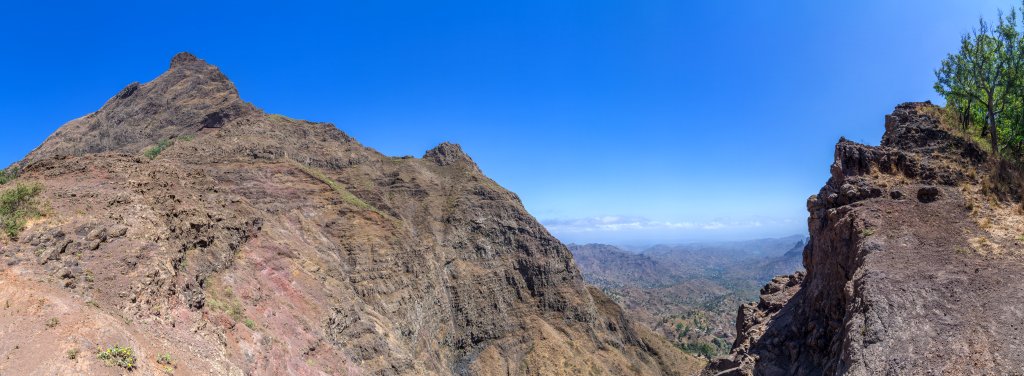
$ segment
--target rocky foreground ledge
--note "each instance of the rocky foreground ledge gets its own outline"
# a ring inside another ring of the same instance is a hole
[[[1007,163],[989,161],[987,154],[941,122],[942,111],[929,103],[904,103],[887,116],[881,146],[874,147],[843,140],[837,144],[831,178],[818,194],[808,199],[810,242],[803,251],[806,274],[779,277],[763,288],[761,301],[740,307],[737,320],[738,337],[729,357],[715,361],[703,372],[708,375],[870,375],[977,374],[1024,375],[1024,233],[1024,216],[1020,206],[1022,176]]]

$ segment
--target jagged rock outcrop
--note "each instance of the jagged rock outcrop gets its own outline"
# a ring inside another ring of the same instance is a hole
[[[33,161],[46,157],[63,156],[79,156],[92,153],[111,152],[136,153],[162,139],[195,134],[207,128],[218,128],[235,119],[258,112],[255,107],[241,100],[235,87],[220,70],[188,53],[182,53],[174,56],[169,70],[154,80],[145,84],[133,83],[124,88],[99,110],[64,125],[39,147],[27,156],[26,160]]]
[[[44,185],[39,200],[46,212],[14,240],[0,239],[0,299],[8,302],[0,321],[0,374],[118,374],[97,359],[93,349],[119,344],[134,347],[144,374],[172,367],[175,374],[421,375],[694,374],[702,364],[626,318],[603,294],[586,286],[568,250],[527,213],[517,196],[484,176],[458,145],[445,143],[418,158],[391,158],[363,146],[332,125],[266,114],[240,99],[232,83],[215,67],[185,52],[174,57],[168,71],[147,84],[131,84],[96,112],[66,124],[20,163],[22,176],[7,185],[32,182]],[[173,366],[156,362],[158,353],[174,358]],[[161,152],[141,153],[166,139]],[[84,354],[68,359],[74,348]]]
[[[704,373],[724,375],[812,375],[1021,374],[1024,361],[1023,313],[1019,308],[1024,299],[1024,262],[1019,235],[1024,230],[1019,201],[1020,175],[1006,165],[987,162],[985,153],[940,122],[941,110],[927,102],[901,104],[886,119],[886,130],[881,146],[873,147],[842,140],[837,145],[831,178],[818,194],[808,200],[810,240],[804,251],[805,274],[777,278],[763,289],[760,303],[741,306],[737,321],[738,336],[730,357],[713,362]]]

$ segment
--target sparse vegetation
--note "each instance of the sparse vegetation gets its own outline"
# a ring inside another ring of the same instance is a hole
[[[209,296],[206,300],[207,306],[212,310],[226,312],[234,321],[241,321],[244,316],[244,312],[239,302],[231,301],[226,302]]]
[[[224,312],[234,321],[242,324],[252,330],[256,330],[256,323],[245,315],[244,309],[241,304],[234,296],[230,289],[223,292],[223,298],[219,297],[213,290],[206,300],[206,304],[211,310]]]
[[[165,353],[164,354],[160,354],[157,359],[157,363],[159,364],[166,365],[171,365],[172,363],[172,359],[170,355],[171,354]]]
[[[860,238],[864,238],[872,236],[875,232],[876,231],[872,228],[865,228],[860,231]]]
[[[51,317],[53,318],[48,319],[45,324],[46,327],[51,329],[59,325],[59,319],[55,317]]]
[[[43,188],[37,184],[19,184],[12,188],[7,190],[0,194],[0,226],[5,234],[10,238],[15,238],[24,228],[28,219],[37,217],[41,214],[34,202],[35,199]]]
[[[11,181],[17,178],[20,174],[20,169],[17,167],[12,167],[4,170],[0,170],[0,185],[6,184]]]
[[[66,355],[68,359],[73,360],[77,359],[80,350],[76,348],[73,348],[66,351]]]
[[[114,366],[129,370],[133,370],[137,366],[135,353],[133,349],[129,347],[122,347],[117,345],[107,349],[99,351],[98,358],[104,361],[108,366]]]
[[[991,227],[991,223],[989,218],[982,218],[977,221],[979,227],[983,229],[987,229]]]
[[[695,310],[672,316],[664,321],[669,331],[671,342],[680,349],[693,355],[703,356],[709,359],[728,353],[731,343],[725,339],[719,337],[725,333],[716,330],[709,314],[714,308],[705,307],[701,310]]]
[[[171,139],[163,139],[159,141],[156,145],[152,146],[144,151],[144,155],[151,160],[157,158],[162,152],[171,147],[177,142],[186,142],[191,141],[195,139],[195,135],[184,135]]]
[[[329,177],[321,171],[315,168],[296,162],[294,162],[299,169],[327,185],[339,194],[344,201],[360,209],[365,210],[372,211],[383,216],[386,215],[371,205],[362,200],[350,192],[343,186]]]
[[[678,345],[680,349],[690,354],[702,356],[708,359],[711,359],[718,355],[718,349],[714,346],[710,344],[706,343],[684,343]]]
[[[156,158],[158,156],[165,150],[170,147],[174,145],[174,140],[164,139],[157,144],[149,148],[144,151],[144,155],[151,160]]]

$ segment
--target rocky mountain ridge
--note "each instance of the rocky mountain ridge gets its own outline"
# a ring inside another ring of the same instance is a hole
[[[730,357],[713,362],[704,373],[714,375],[829,375],[1024,374],[1024,344],[1021,324],[1024,315],[1019,308],[1024,296],[1022,239],[1021,176],[1019,169],[1005,162],[990,160],[984,151],[942,121],[944,112],[929,103],[904,103],[887,116],[881,146],[874,147],[843,140],[837,144],[831,178],[820,192],[808,200],[810,240],[802,255],[807,272],[779,277],[762,289],[760,301],[740,307],[737,319],[738,334]]]
[[[96,112],[67,123],[18,164],[22,175],[1,188],[37,183],[44,188],[36,201],[44,214],[13,239],[0,239],[0,300],[7,302],[0,314],[0,374],[118,374],[127,368],[150,374],[438,375],[695,374],[703,364],[627,318],[620,308],[599,291],[586,286],[569,251],[526,212],[517,196],[488,179],[458,145],[444,143],[417,158],[393,158],[363,146],[331,124],[303,121],[265,113],[240,99],[232,83],[215,67],[185,52],[174,57],[169,70],[147,84],[131,83]],[[116,345],[131,348],[138,362],[120,369],[99,358]]]

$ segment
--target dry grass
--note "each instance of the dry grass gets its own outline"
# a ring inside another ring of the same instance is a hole
[[[1002,254],[1002,248],[999,244],[989,240],[988,238],[983,236],[969,238],[968,242],[973,250],[977,253],[982,255],[997,254]]]
[[[1024,234],[1024,203],[1000,199],[993,192],[992,186],[986,183],[987,180],[977,185],[967,185],[960,187],[965,201],[965,208],[978,227],[982,232],[981,236],[969,237],[968,242],[974,251],[981,254],[1007,254],[1006,251],[1019,249],[1024,239],[1020,234]],[[1021,252],[1013,251],[1011,253],[1016,254]]]

